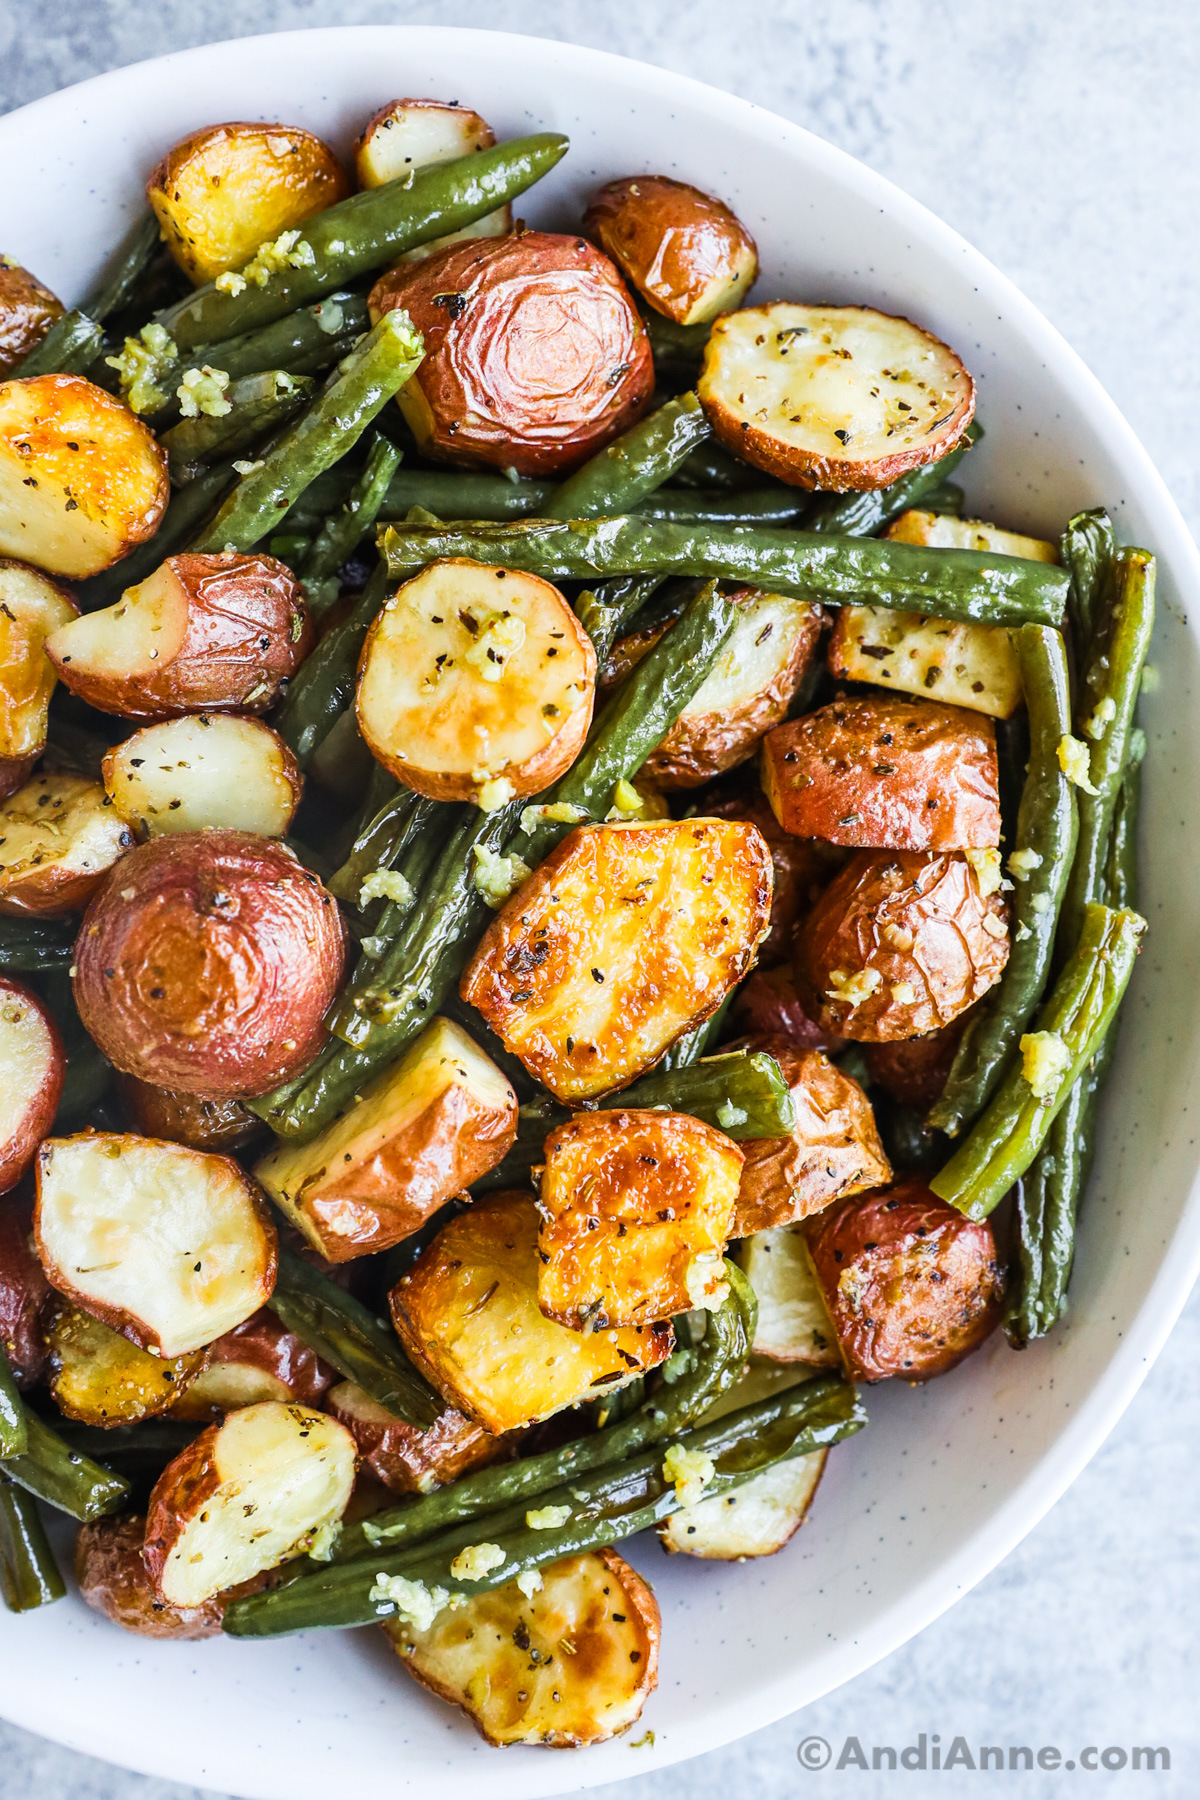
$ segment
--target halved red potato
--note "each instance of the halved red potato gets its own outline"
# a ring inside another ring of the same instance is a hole
[[[911,469],[939,460],[958,443],[974,415],[975,384],[957,356],[942,342],[906,319],[862,307],[810,306],[781,301],[718,318],[706,346],[698,392],[716,436],[745,460],[792,485],[838,491],[867,490],[888,486]]]
[[[102,784],[65,770],[34,775],[0,807],[0,914],[57,917],[86,905],[115,863],[133,846],[133,833],[110,806]]]
[[[0,556],[13,557],[59,577],[84,578],[108,568],[154,534],[170,497],[166,455],[148,428],[123,404],[80,375],[52,374],[0,383]]]
[[[649,1110],[607,1110],[577,1115],[547,1136],[540,1180],[538,1302],[544,1315],[576,1330],[646,1323],[700,1306],[717,1304],[727,1291],[721,1258],[729,1235],[743,1162],[741,1147],[691,1115]]]
[[[31,990],[9,977],[0,975],[0,1195],[15,1186],[31,1164],[38,1145],[52,1126],[62,1090],[66,1059],[59,1032],[48,1010]]]
[[[896,1101],[924,1112],[936,1102],[944,1087],[960,1041],[970,1016],[969,1012],[960,1013],[948,1026],[925,1036],[894,1042],[864,1044],[863,1052],[872,1080]]]
[[[198,286],[247,262],[259,248],[349,194],[350,182],[332,150],[309,130],[278,124],[232,122],[192,132],[169,150],[150,175],[145,192],[171,252],[188,277]]]
[[[840,1362],[837,1340],[803,1229],[791,1225],[756,1232],[746,1237],[733,1255],[751,1284],[759,1305],[753,1347],[753,1354],[779,1364],[835,1368]]]
[[[258,1189],[231,1158],[195,1151],[181,1145],[124,1134],[86,1132],[73,1137],[48,1139],[39,1150],[34,1223],[38,1254],[50,1282],[62,1294],[142,1348],[170,1360],[207,1345],[258,1310],[273,1292],[277,1263],[276,1231]]]
[[[496,142],[492,129],[479,114],[454,102],[409,98],[391,101],[371,117],[355,145],[355,163],[360,187],[368,189],[402,177],[413,170],[488,149]],[[506,204],[469,226],[403,253],[400,262],[417,262],[449,244],[471,238],[503,236],[512,229],[511,207]]]
[[[985,521],[926,512],[919,509],[910,509],[894,520],[883,535],[888,539],[926,546],[986,551],[1054,564],[1060,562],[1057,544],[1005,530]]]
[[[481,1199],[447,1224],[390,1292],[392,1322],[409,1355],[452,1406],[496,1436],[620,1387],[665,1360],[673,1344],[673,1331],[666,1322],[578,1333],[543,1316],[538,1303],[538,1213],[531,1195],[505,1192]]]
[[[340,986],[345,956],[345,932],[336,903],[313,874],[282,844],[238,830],[164,835],[134,849],[91,904],[76,947],[74,994],[85,1026],[118,1070],[172,1088],[213,1098],[250,1097],[268,1092],[307,1065],[325,1040],[323,1017]]]
[[[658,1528],[659,1539],[667,1553],[681,1553],[710,1560],[737,1561],[774,1554],[786,1544],[804,1522],[824,1469],[829,1450],[823,1449],[775,1463],[728,1494],[706,1498],[669,1516]]]
[[[101,767],[105,788],[118,814],[141,838],[207,828],[237,829],[267,837],[285,836],[300,800],[303,782],[295,757],[281,737],[261,720],[220,714],[200,714],[144,727],[108,752]]]
[[[773,875],[770,854],[759,832],[750,824],[708,819],[584,827],[571,832],[501,909],[461,979],[461,998],[476,1006],[507,1047],[561,1100],[587,1099],[620,1087],[651,1066],[672,1042],[711,1015],[728,991],[747,973],[768,927]]]
[[[0,560],[0,798],[6,797],[22,784],[45,747],[49,701],[55,685],[55,672],[44,651],[44,640],[53,630],[78,614],[76,604],[63,590],[39,572],[15,561]]]
[[[204,1369],[210,1356],[206,1346],[171,1359],[149,1353],[97,1318],[73,1305],[58,1305],[45,1328],[49,1355],[49,1386],[57,1407],[66,1417],[104,1428],[133,1423],[170,1411]]]
[[[1023,701],[1020,671],[1009,628],[949,620],[880,608],[849,606],[838,609],[828,651],[829,668],[835,675],[925,697],[935,693],[943,703],[1000,718],[1011,717]]]
[[[124,1629],[149,1638],[189,1642],[220,1635],[225,1605],[264,1586],[262,1577],[217,1594],[195,1606],[174,1606],[156,1592],[142,1555],[147,1520],[141,1516],[124,1514],[102,1518],[83,1525],[76,1538],[74,1571],[84,1603]]]
[[[736,1028],[755,1040],[778,1039],[798,1050],[817,1050],[835,1052],[844,1046],[845,1039],[811,1018],[797,990],[791,966],[780,964],[766,969],[755,969],[736,994],[730,1019]]]
[[[761,768],[764,793],[783,828],[802,838],[819,838],[849,847],[942,851],[994,848],[1000,843],[999,783],[994,725],[978,713],[927,701],[880,695],[844,697],[774,730],[764,739]]]
[[[338,1379],[338,1373],[292,1332],[288,1331],[269,1309],[262,1309],[214,1341],[208,1348],[206,1366],[171,1409],[174,1417],[207,1421],[231,1410],[269,1400],[309,1405],[319,1403]]]
[[[456,1023],[438,1017],[403,1055],[362,1088],[358,1103],[308,1143],[281,1143],[258,1163],[254,1173],[264,1189],[325,1259],[336,1264],[387,1248],[411,1235],[446,1201],[467,1188],[502,1160],[517,1135],[517,1098],[503,1074]]]
[[[366,638],[359,665],[357,713],[360,732],[376,759],[406,786],[434,799],[477,801],[485,785],[502,781],[510,797],[540,793],[569,768],[583,746],[591,720],[597,662],[593,645],[558,589],[535,575],[461,560],[435,562],[403,584],[378,614]]]
[[[713,804],[710,816],[746,821],[757,828],[770,850],[774,874],[770,929],[760,948],[760,962],[765,965],[791,956],[796,925],[845,860],[845,851],[818,838],[802,839],[782,828],[764,795],[757,789],[751,794]],[[751,983],[759,979],[757,971],[750,979]]]
[[[263,1124],[236,1099],[227,1097],[216,1098],[164,1088],[128,1075],[119,1075],[118,1084],[128,1121],[140,1135],[174,1141],[199,1150],[221,1152],[237,1150],[263,1133]]]
[[[356,1458],[351,1434],[329,1415],[296,1405],[267,1402],[240,1408],[205,1430],[164,1469],[150,1497],[143,1557],[159,1596],[175,1606],[193,1607],[305,1552],[322,1528],[339,1523],[353,1488]]]
[[[45,1324],[56,1299],[35,1252],[32,1228],[32,1206],[24,1191],[0,1199],[0,1345],[19,1387],[30,1387],[42,1379],[47,1366],[48,1355],[45,1337]]]
[[[708,322],[737,305],[753,284],[759,266],[754,240],[727,205],[697,188],[664,176],[642,175],[610,181],[592,197],[584,217],[584,230],[611,256],[626,277],[656,311],[684,326]]]
[[[205,711],[263,712],[277,699],[282,683],[295,673],[313,644],[313,630],[303,591],[290,568],[262,554],[188,553],[167,558],[150,577],[127,590],[113,606],[83,616],[52,633],[45,650],[65,686],[99,710],[132,719],[152,720]]]
[[[542,1568],[540,1583],[529,1596],[515,1581],[440,1612],[424,1630],[398,1616],[382,1626],[408,1671],[426,1688],[463,1710],[490,1744],[577,1748],[601,1742],[631,1728],[656,1685],[661,1616],[652,1591],[642,1577],[611,1549],[565,1558]]]
[[[358,1448],[360,1461],[389,1491],[400,1493],[426,1493],[469,1472],[507,1458],[514,1452],[511,1441],[493,1435],[450,1407],[426,1430],[417,1429],[382,1407],[353,1382],[345,1381],[332,1388],[325,1401],[325,1408],[349,1430]]]
[[[0,377],[6,376],[37,346],[65,310],[58,298],[28,271],[4,255],[0,255]]]
[[[382,276],[369,297],[373,322],[395,307],[404,308],[424,338],[425,356],[417,372],[399,392],[399,404],[424,453],[436,460],[515,470],[519,475],[554,477],[573,469],[634,422],[651,400],[654,376],[646,333],[614,264],[582,238],[527,231],[493,241],[481,238],[453,245],[413,266],[400,265]]]

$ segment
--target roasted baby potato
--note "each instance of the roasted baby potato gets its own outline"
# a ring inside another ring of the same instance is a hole
[[[352,1381],[334,1386],[324,1402],[326,1409],[348,1429],[355,1440],[361,1463],[392,1493],[428,1493],[438,1486],[511,1455],[512,1445],[488,1432],[450,1407],[425,1431],[403,1421],[376,1402]]]
[[[736,305],[753,284],[758,266],[755,242],[725,203],[694,187],[664,176],[637,176],[609,182],[592,197],[584,217],[584,229],[616,263],[626,278],[656,311],[684,326],[709,322]]]
[[[232,1600],[258,1590],[264,1584],[260,1578],[215,1595],[196,1606],[175,1606],[164,1600],[156,1591],[142,1556],[146,1519],[127,1514],[102,1518],[83,1525],[77,1536],[75,1550],[75,1577],[86,1604],[120,1627],[146,1637],[173,1640],[196,1640],[220,1635],[224,1607]]]
[[[844,1039],[810,1017],[797,991],[793,972],[789,966],[781,964],[765,969],[756,969],[737,992],[731,1014],[734,1025],[754,1041],[779,1040],[800,1051],[813,1049],[834,1052],[844,1047]]]
[[[60,1034],[48,1010],[30,989],[9,977],[0,975],[0,1195],[14,1187],[31,1165],[36,1149],[53,1124],[62,1090],[66,1061]]]
[[[738,1237],[788,1224],[825,1208],[844,1195],[878,1187],[890,1180],[892,1171],[880,1141],[870,1103],[858,1083],[835,1067],[819,1049],[800,1050],[777,1039],[761,1045],[777,1058],[790,1088],[796,1123],[788,1136],[741,1141],[744,1161],[730,1235]]]
[[[671,1515],[657,1528],[660,1541],[668,1553],[681,1553],[712,1560],[735,1561],[770,1555],[783,1548],[803,1523],[822,1474],[829,1451],[822,1449],[775,1463],[728,1494],[708,1497]]]
[[[1000,841],[999,785],[994,726],[979,714],[930,702],[889,696],[846,697],[771,731],[762,746],[763,789],[781,826],[802,838],[819,838],[850,847],[940,851],[996,848]]]
[[[351,1435],[329,1415],[296,1405],[266,1402],[238,1409],[205,1430],[166,1467],[156,1484],[149,1501],[144,1558],[159,1597],[176,1606],[193,1607],[306,1551],[319,1530],[339,1521],[352,1492],[356,1457]]]
[[[819,1023],[847,1038],[878,1042],[921,1036],[946,1026],[999,980],[1008,956],[1007,905],[999,891],[999,863],[975,865],[966,852],[941,855],[902,851],[860,851],[850,860],[810,913],[798,938],[796,975],[803,1002]]]
[[[718,820],[694,819],[580,828],[570,833],[504,906],[481,942],[462,979],[461,993],[533,1074],[561,1100],[586,1099],[623,1086],[653,1063],[675,1039],[708,1017],[749,969],[768,924],[773,874],[768,848],[753,825]]]
[[[900,1041],[865,1044],[863,1052],[872,1080],[897,1102],[924,1112],[935,1103],[944,1088],[958,1045],[970,1016],[969,1011],[960,1014],[948,1026],[924,1036]]]
[[[278,1145],[259,1162],[254,1173],[273,1200],[327,1261],[338,1263],[387,1248],[415,1232],[434,1211],[498,1164],[512,1145],[517,1131],[517,1098],[503,1074],[458,1025],[438,1017],[405,1052],[362,1089],[359,1103],[308,1143]]]
[[[132,1423],[170,1411],[204,1369],[210,1357],[206,1346],[171,1359],[151,1354],[97,1318],[73,1305],[57,1305],[45,1329],[50,1360],[49,1386],[57,1406],[66,1417],[103,1428]]]
[[[118,1086],[128,1124],[140,1135],[174,1141],[200,1150],[226,1152],[241,1148],[263,1132],[263,1124],[236,1099],[214,1098],[163,1088],[128,1075],[119,1075]]]
[[[443,1609],[424,1630],[397,1616],[382,1625],[403,1663],[423,1686],[465,1711],[490,1744],[577,1748],[601,1742],[632,1727],[656,1684],[661,1615],[650,1586],[613,1550],[564,1558],[542,1569],[540,1586],[528,1597],[515,1581],[475,1597],[458,1609]]]
[[[479,114],[456,103],[421,99],[394,100],[373,115],[355,145],[355,161],[360,187],[368,189],[407,175],[412,170],[474,153],[495,145],[494,133]],[[466,228],[410,250],[399,259],[402,263],[420,261],[447,245],[471,238],[503,236],[512,229],[511,206],[504,205]]]
[[[802,1228],[791,1225],[756,1232],[746,1237],[735,1252],[735,1259],[752,1286],[759,1305],[752,1353],[778,1364],[836,1367],[840,1362],[837,1340]]]
[[[15,558],[57,576],[82,579],[108,568],[155,533],[170,496],[166,455],[148,428],[123,404],[80,375],[52,374],[0,383],[0,556]]]
[[[1018,661],[1009,629],[862,606],[839,608],[828,651],[829,667],[835,675],[925,697],[935,692],[943,703],[1000,718],[1013,716],[1023,699]]]
[[[728,1239],[743,1161],[742,1150],[725,1135],[689,1115],[648,1110],[609,1110],[579,1114],[547,1136],[540,1185],[538,1299],[543,1314],[578,1331],[645,1323],[720,1300],[727,1291],[721,1257]]]
[[[91,905],[76,948],[74,992],[84,1025],[118,1070],[161,1085],[211,1098],[251,1097],[268,1091],[309,1064],[324,1039],[323,1018],[341,983],[346,936],[337,906],[316,877],[283,845],[237,830],[164,835],[134,849]]]
[[[33,351],[65,310],[56,296],[29,272],[6,256],[0,255],[0,378],[9,375],[25,357]]]
[[[101,768],[105,789],[117,813],[142,838],[207,828],[235,829],[273,838],[285,836],[301,798],[302,780],[295,757],[281,737],[261,720],[220,714],[201,714],[144,727],[108,752]]]
[[[527,1194],[505,1193],[486,1196],[448,1223],[390,1292],[392,1322],[407,1352],[452,1406],[497,1436],[586,1400],[603,1395],[661,1363],[670,1352],[674,1336],[668,1323],[575,1332],[543,1316],[538,1303],[538,1211]]]
[[[349,194],[350,182],[332,150],[308,130],[276,124],[234,122],[212,126],[189,134],[167,152],[150,176],[145,192],[171,252],[188,277],[198,286],[249,261],[257,250]]]
[[[338,1379],[338,1373],[292,1332],[286,1330],[272,1312],[264,1308],[214,1341],[208,1348],[205,1368],[171,1408],[174,1417],[207,1421],[238,1408],[267,1401],[318,1404]]]
[[[915,1383],[944,1373],[979,1346],[999,1322],[1004,1281],[990,1224],[973,1222],[933,1195],[918,1177],[882,1193],[844,1202],[813,1223],[809,1239],[814,1265],[850,1379],[872,1382],[898,1376]]]
[[[919,510],[909,510],[893,521],[884,534],[888,539],[920,545],[986,551],[1054,564],[1060,560],[1056,544],[1005,530],[983,521],[930,513]]]
[[[45,747],[49,701],[55,685],[55,673],[43,649],[45,637],[76,615],[78,608],[62,589],[35,570],[17,562],[0,560],[0,799],[19,789]]]
[[[48,1358],[44,1326],[56,1301],[33,1246],[32,1207],[23,1190],[21,1195],[9,1195],[0,1200],[0,1345],[19,1387],[32,1386],[43,1378]]]
[[[779,302],[730,314],[716,321],[706,347],[698,392],[716,436],[731,450],[776,478],[807,489],[868,490],[888,486],[909,470],[938,460],[954,448],[973,418],[975,385],[957,356],[942,342],[905,319],[858,306],[828,307]]]
[[[85,906],[115,863],[133,846],[133,834],[109,805],[102,784],[63,770],[35,775],[5,801],[0,812],[0,914],[57,917]]]
[[[436,561],[403,584],[378,614],[366,638],[359,666],[357,709],[359,728],[374,757],[402,783],[429,798],[478,802],[484,788],[501,782],[508,797],[540,794],[571,766],[583,745],[591,721],[596,669],[595,648],[558,589],[535,575],[463,561]]]
[[[277,699],[282,682],[294,674],[312,646],[313,632],[302,589],[287,566],[265,555],[189,553],[168,558],[149,578],[126,591],[115,605],[83,616],[60,628],[47,640],[46,652],[66,687],[99,710],[132,719],[152,720],[199,712],[263,712]]]
[[[717,802],[711,809],[711,816],[745,821],[757,827],[770,851],[774,874],[770,929],[760,948],[760,963],[769,966],[778,959],[790,959],[796,925],[845,860],[845,851],[820,839],[802,839],[783,829],[763,794],[756,789],[751,795]]]
[[[400,306],[425,338],[425,360],[399,393],[399,404],[425,455],[439,461],[515,470],[520,475],[554,478],[572,469],[638,419],[654,389],[652,359],[644,328],[614,265],[582,238],[525,231],[496,241],[478,238],[452,246],[412,266],[401,265],[382,276],[369,297],[372,321]]]

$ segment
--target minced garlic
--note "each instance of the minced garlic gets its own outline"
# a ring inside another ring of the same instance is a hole
[[[1070,782],[1091,795],[1096,795],[1098,791],[1090,780],[1090,759],[1087,747],[1082,741],[1068,734],[1060,740],[1057,751],[1058,760],[1061,771]]]
[[[986,898],[1000,889],[1003,882],[1000,853],[996,848],[968,849],[963,854],[974,872],[980,896]]]
[[[691,1307],[698,1309],[716,1310],[723,1304],[729,1293],[728,1283],[724,1276],[724,1264],[721,1255],[715,1252],[702,1252],[693,1257],[686,1270],[685,1283]]]
[[[573,824],[581,823],[589,817],[585,808],[567,802],[535,804],[525,808],[520,817],[520,830],[532,836],[543,822]]]
[[[529,877],[532,872],[529,866],[518,856],[503,856],[477,844],[473,849],[475,864],[473,883],[476,890],[493,909],[499,909],[505,902]]]
[[[524,622],[509,611],[493,613],[485,622],[464,654],[463,660],[477,671],[481,679],[495,683],[503,678],[508,662],[524,644],[526,633]]]
[[[1116,704],[1112,695],[1105,695],[1099,700],[1091,713],[1082,723],[1082,728],[1087,737],[1095,741],[1101,741],[1108,726],[1116,716]]]
[[[830,1000],[856,1008],[877,991],[882,983],[882,975],[878,970],[869,968],[853,974],[840,970],[831,970],[830,975],[831,986],[826,995]]]
[[[748,1114],[745,1110],[734,1105],[727,1099],[724,1099],[717,1111],[717,1120],[720,1127],[726,1132],[747,1121]]]
[[[127,337],[120,355],[105,357],[106,364],[118,372],[124,400],[135,413],[142,414],[158,411],[168,404],[168,396],[157,383],[167,376],[178,359],[178,348],[161,324],[151,323],[143,327],[138,337]]]
[[[1040,1101],[1051,1100],[1057,1091],[1062,1077],[1069,1068],[1072,1060],[1069,1046],[1058,1033],[1043,1031],[1023,1034],[1019,1045],[1022,1057],[1022,1072],[1034,1095]]]
[[[398,905],[407,906],[413,902],[415,894],[411,884],[400,872],[377,869],[363,881],[359,891],[358,906],[365,907],[372,899],[385,898]]]
[[[272,276],[289,268],[296,269],[315,266],[315,258],[311,245],[301,239],[300,231],[296,229],[282,233],[275,241],[260,246],[253,259],[243,267],[240,275],[243,285],[249,282],[264,288]]]
[[[902,1005],[908,1005],[913,1003],[916,996],[914,987],[911,983],[903,982],[899,982],[891,984],[891,993],[893,1000]]]
[[[201,414],[213,417],[223,417],[233,409],[228,397],[229,377],[227,372],[205,365],[200,368],[191,368],[184,372],[177,391],[182,417],[193,418]]]
[[[488,1574],[503,1565],[506,1560],[506,1553],[499,1545],[490,1542],[465,1547],[451,1562],[450,1572],[457,1580],[481,1580]]]
[[[1015,849],[1009,857],[1007,866],[1010,873],[1016,881],[1024,881],[1038,868],[1042,865],[1043,859],[1041,854],[1031,848]]]
[[[334,1547],[341,1531],[341,1520],[330,1520],[316,1530],[308,1547],[307,1554],[312,1560],[326,1562],[332,1559]]]
[[[497,810],[507,804],[513,797],[514,790],[511,781],[505,778],[491,778],[484,776],[477,794],[477,804],[480,810],[487,812]]]
[[[703,1497],[703,1490],[715,1474],[715,1465],[712,1458],[700,1451],[675,1444],[668,1448],[662,1464],[664,1478],[674,1486],[679,1504],[685,1508],[695,1504]]]
[[[613,805],[606,818],[606,822],[620,821],[640,816],[645,812],[645,799],[631,782],[621,777],[617,782],[613,791]]]
[[[572,1515],[572,1507],[565,1505],[548,1505],[543,1507],[527,1510],[525,1517],[527,1527],[532,1530],[550,1530],[559,1529],[567,1523]]]
[[[393,1577],[380,1572],[369,1592],[369,1600],[373,1603],[389,1601],[395,1606],[397,1616],[418,1631],[428,1630],[437,1615],[451,1603],[451,1595],[442,1587],[427,1588],[423,1582],[398,1575]]]
[[[521,1572],[516,1578],[516,1584],[526,1599],[532,1599],[533,1595],[542,1590],[544,1583],[540,1570],[533,1569]]]
[[[1007,928],[1003,920],[991,914],[984,914],[980,921],[982,929],[996,941],[1007,937]]]

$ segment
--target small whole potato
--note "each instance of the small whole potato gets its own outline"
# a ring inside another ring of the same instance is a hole
[[[8,258],[0,255],[0,377],[7,376],[41,341],[65,309],[54,294],[25,269]]]
[[[260,1590],[269,1580],[266,1574],[193,1605],[175,1606],[158,1594],[143,1561],[142,1552],[146,1528],[144,1516],[120,1515],[95,1520],[82,1526],[75,1543],[75,1575],[84,1603],[120,1627],[145,1637],[179,1641],[219,1636],[225,1606],[233,1599]]]
[[[942,1092],[959,1044],[970,1017],[969,1009],[942,1029],[925,1036],[895,1042],[869,1043],[863,1049],[872,1081],[900,1104],[924,1111],[934,1104]]]
[[[66,1060],[60,1034],[47,1008],[31,989],[7,976],[0,976],[0,1193],[6,1193],[17,1184],[31,1164],[37,1147],[53,1124],[62,1091]]]
[[[36,570],[15,561],[0,558],[0,797],[6,797],[20,788],[45,748],[49,704],[57,679],[43,648],[46,637],[57,627],[76,616],[79,608],[64,590]]]
[[[607,183],[589,202],[583,229],[612,257],[629,281],[655,310],[683,326],[702,323],[737,305],[756,279],[758,263],[755,241],[725,203],[688,184],[663,176],[648,175],[620,179]]]
[[[790,965],[778,964],[764,969],[755,969],[737,991],[732,1012],[732,1024],[756,1042],[770,1038],[778,1038],[798,1050],[816,1049],[833,1053],[843,1048],[845,1040],[810,1017],[796,989],[795,979]]]
[[[32,1202],[24,1189],[0,1199],[0,1349],[5,1355],[18,1386],[31,1387],[43,1378],[48,1364],[46,1326],[55,1297],[33,1247]]]

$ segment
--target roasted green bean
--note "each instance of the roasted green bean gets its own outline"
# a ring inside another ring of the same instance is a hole
[[[383,435],[375,435],[363,467],[344,504],[329,514],[302,561],[299,571],[312,615],[319,620],[339,598],[339,571],[373,527],[403,453]]]
[[[72,960],[74,943],[78,930],[78,922],[71,920],[45,920],[12,916],[0,916],[0,970],[16,973],[27,973],[68,967]]]
[[[325,633],[291,682],[289,690],[272,723],[294,753],[302,769],[307,768],[316,752],[352,699],[358,659],[369,628],[384,601],[389,586],[385,567],[379,564],[345,618]]]
[[[1061,561],[1071,574],[1068,614],[1075,638],[1077,655],[1082,660],[1089,650],[1112,565],[1116,555],[1116,543],[1111,521],[1103,508],[1074,515],[1062,537]]]
[[[914,470],[883,489],[826,498],[822,500],[807,523],[809,529],[815,532],[856,537],[872,536],[909,509],[921,507],[941,487],[967,454],[983,437],[982,428],[973,420],[956,448],[936,462]],[[1058,619],[1043,621],[1056,624]]]
[[[0,1596],[10,1611],[24,1612],[64,1598],[66,1589],[45,1532],[35,1498],[8,1478],[0,1468]]]
[[[309,401],[314,385],[310,378],[293,376],[277,369],[239,378],[232,383],[224,396],[228,410],[218,415],[201,411],[196,416],[183,418],[159,437],[167,453],[171,479],[176,488],[194,480],[206,465],[223,458],[232,458],[236,453],[257,442],[300,412]]]
[[[269,369],[286,369],[293,374],[317,374],[332,366],[349,351],[356,339],[371,329],[366,297],[348,292],[334,292],[315,305],[304,306],[263,327],[206,347],[205,358],[235,379]]]
[[[592,518],[630,512],[670,478],[689,453],[710,436],[710,429],[695,392],[689,392],[665,403],[602,449],[558,487],[552,498],[543,506],[541,516],[557,520]]]
[[[14,373],[20,380],[55,373],[84,373],[103,349],[104,337],[100,325],[83,311],[73,308],[61,315],[38,345],[21,361]]]
[[[592,640],[599,665],[603,664],[621,633],[665,579],[661,576],[635,576],[616,577],[580,593],[573,604],[576,615]]]
[[[68,1446],[61,1436],[36,1414],[26,1409],[27,1447],[23,1453],[3,1460],[0,1468],[16,1483],[48,1504],[78,1520],[85,1522],[118,1510],[129,1491],[129,1482]]]
[[[0,1460],[23,1453],[27,1447],[28,1439],[25,1410],[19,1395],[5,1351],[0,1343]]]

